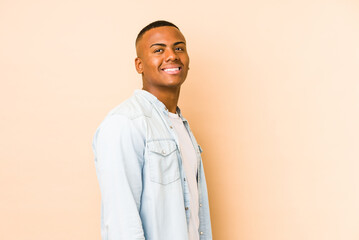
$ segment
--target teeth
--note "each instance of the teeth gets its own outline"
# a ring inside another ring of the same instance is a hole
[[[164,71],[169,72],[173,71],[177,71],[181,68],[177,67],[179,68],[170,68],[164,69]]]

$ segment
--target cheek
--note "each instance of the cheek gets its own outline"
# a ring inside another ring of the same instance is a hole
[[[145,65],[144,66],[144,73],[146,74],[150,74],[155,71],[156,71],[156,70],[155,66],[152,65],[148,63]]]
[[[160,65],[161,62],[157,59],[152,59],[146,63],[146,67],[149,71],[153,71],[157,70]]]
[[[190,65],[189,64],[189,57],[188,56],[184,56],[182,59],[182,63],[186,66]]]

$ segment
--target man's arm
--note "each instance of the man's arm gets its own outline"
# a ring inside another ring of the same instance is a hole
[[[132,120],[120,115],[114,115],[107,118],[101,125],[94,138],[94,148],[96,156],[96,170],[99,182],[101,192],[103,207],[102,211],[103,217],[104,230],[103,234],[109,239],[118,240],[127,239],[125,240],[145,239],[141,219],[139,214],[142,189],[142,177],[143,155],[145,145],[144,140],[140,133],[133,124]]]

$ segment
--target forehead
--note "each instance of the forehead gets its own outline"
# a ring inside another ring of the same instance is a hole
[[[177,28],[169,26],[161,26],[163,27],[159,27],[151,29],[145,33],[139,43],[145,47],[146,47],[150,46],[155,43],[163,43],[167,45],[169,45],[179,41],[181,41],[185,42],[185,38],[182,34]]]

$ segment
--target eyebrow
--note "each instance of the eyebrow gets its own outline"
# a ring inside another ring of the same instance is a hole
[[[154,46],[159,46],[166,47],[167,45],[163,43],[155,43],[151,45],[150,48]],[[181,41],[177,41],[179,42],[175,42],[173,45],[175,46],[180,44],[184,44],[185,46],[185,42]]]

